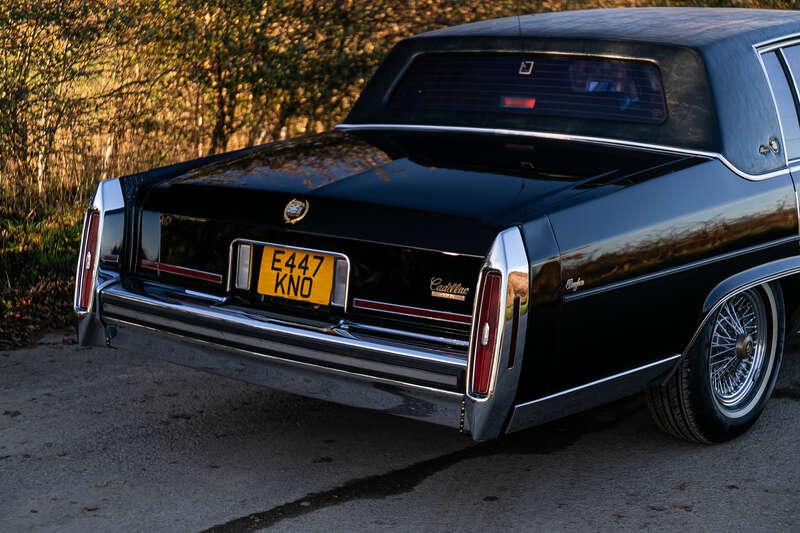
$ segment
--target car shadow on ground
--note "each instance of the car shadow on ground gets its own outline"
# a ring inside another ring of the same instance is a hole
[[[302,497],[261,512],[246,515],[207,529],[214,532],[253,531],[329,507],[360,499],[380,499],[409,492],[426,479],[461,462],[483,457],[509,455],[546,455],[566,449],[587,435],[611,429],[626,423],[637,426],[635,434],[651,432],[652,441],[669,449],[690,449],[696,445],[661,434],[643,413],[646,407],[641,396],[637,395],[534,428],[510,435],[496,441],[481,443],[469,443],[463,448],[379,474],[352,479],[331,489],[307,494]],[[774,397],[800,400],[800,359],[795,355],[800,349],[800,343],[794,341],[786,347],[789,355],[784,362],[783,374],[774,392]],[[425,433],[431,428],[416,421],[408,434],[408,439],[418,439],[420,432]],[[374,451],[376,443],[367,443]],[[453,483],[458,486],[460,482],[454,479]]]
[[[14,377],[3,384],[3,407],[9,414],[0,419],[0,465],[6,473],[0,499],[22,508],[12,524],[69,523],[83,525],[88,516],[106,512],[107,527],[119,527],[120,516],[147,516],[154,507],[165,505],[185,530],[216,524],[214,531],[252,531],[355,500],[377,500],[412,492],[423,482],[446,471],[448,487],[469,487],[472,473],[468,465],[490,457],[493,467],[533,469],[533,476],[553,468],[578,468],[588,476],[627,461],[637,464],[629,454],[665,458],[704,454],[701,448],[660,433],[649,420],[639,395],[491,442],[477,443],[452,429],[277,392],[115,351],[80,348],[51,342],[27,351],[7,352],[0,361]],[[800,401],[800,342],[787,345],[787,355],[775,395],[780,401]],[[765,419],[752,439],[765,439],[760,430],[775,431],[778,420]],[[202,504],[191,508],[197,515],[179,511],[189,495]],[[609,451],[597,456],[598,443]]]

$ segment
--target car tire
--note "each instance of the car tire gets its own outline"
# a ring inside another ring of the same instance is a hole
[[[664,384],[647,389],[645,395],[652,418],[661,429],[681,439],[707,444],[727,441],[741,435],[756,422],[772,394],[782,361],[785,335],[785,315],[781,287],[776,284],[764,284],[733,295],[715,310],[677,368]]]

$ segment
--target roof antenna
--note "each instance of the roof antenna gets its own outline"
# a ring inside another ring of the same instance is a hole
[[[522,37],[521,22],[522,8],[523,10],[522,4],[522,0],[517,0],[517,15],[518,29],[518,33],[520,38]]]

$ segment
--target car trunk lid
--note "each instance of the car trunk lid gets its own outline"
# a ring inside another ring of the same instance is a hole
[[[583,195],[600,193],[621,185],[619,181],[655,167],[676,164],[678,157],[634,151],[623,156],[619,150],[598,147],[566,148],[563,144],[526,139],[464,135],[377,134],[361,136],[333,133],[262,146],[234,159],[199,168],[154,186],[141,205],[141,245],[136,263],[139,275],[235,298],[241,305],[324,320],[354,319],[435,333],[448,332],[466,338],[474,305],[473,295],[483,257],[498,231],[578,201]],[[233,242],[237,239],[344,254],[350,262],[348,299],[343,309],[271,297],[258,293],[256,282],[248,292],[232,290],[229,270]],[[296,200],[307,207],[300,220],[287,219],[286,207]]]

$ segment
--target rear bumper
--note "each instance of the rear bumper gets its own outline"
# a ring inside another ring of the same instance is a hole
[[[496,438],[504,432],[512,410],[524,354],[529,296],[529,266],[519,228],[510,228],[498,234],[484,262],[484,268],[501,273],[499,322],[491,365],[491,386],[488,394],[476,395],[468,390],[468,343],[463,339],[450,339],[362,324],[311,321],[233,306],[226,299],[143,280],[98,268],[96,261],[90,280],[94,289],[85,308],[75,303],[79,318],[79,340],[82,345],[107,346],[127,351],[132,357],[150,355],[180,364],[288,392],[417,419],[460,429],[479,441]],[[92,251],[81,249],[81,257],[91,252],[97,258],[105,240],[104,222],[109,213],[120,211],[124,206],[119,180],[102,182],[91,208],[100,213],[100,240]],[[85,276],[78,271],[76,288]],[[477,325],[473,323],[472,338],[476,338]]]
[[[168,288],[154,285],[128,291],[119,280],[110,280],[97,293],[95,312],[81,315],[79,330],[82,344],[104,345],[125,351],[133,356],[153,356],[181,365],[292,393],[435,423],[472,432],[463,410],[466,400],[463,381],[466,368],[466,348],[432,349],[379,339],[346,324],[332,325],[290,322],[227,307],[202,298],[180,297]],[[492,438],[498,435],[486,435],[481,438]]]

